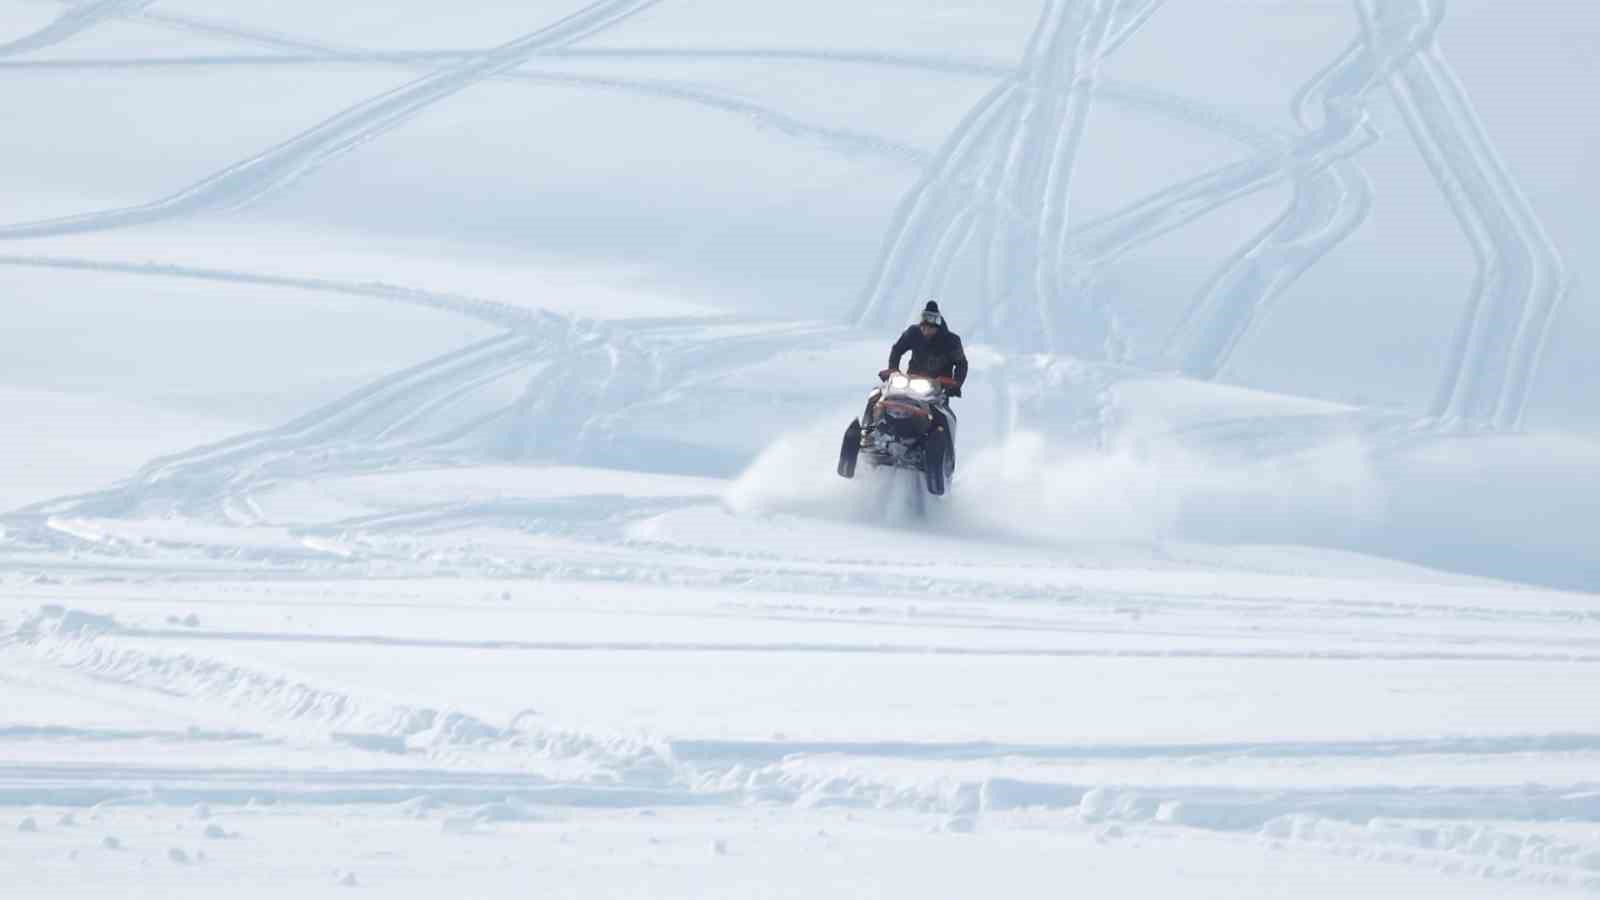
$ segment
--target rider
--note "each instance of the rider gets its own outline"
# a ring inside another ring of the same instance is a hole
[[[919,322],[907,328],[891,348],[888,363],[889,370],[898,370],[900,360],[906,352],[912,353],[907,373],[933,378],[950,377],[957,383],[947,391],[947,396],[958,397],[967,375],[968,365],[960,337],[949,330],[935,300],[929,300],[922,311]]]
[[[946,405],[949,397],[959,397],[968,372],[968,364],[960,337],[949,330],[935,300],[929,300],[920,315],[918,323],[907,328],[891,348],[887,368],[880,373],[880,378],[887,378],[890,372],[900,369],[900,361],[906,352],[912,353],[907,373],[932,378],[950,377],[955,382],[945,390]],[[949,431],[948,409],[936,405],[931,410],[936,427]],[[864,423],[881,393],[875,390],[868,398]]]

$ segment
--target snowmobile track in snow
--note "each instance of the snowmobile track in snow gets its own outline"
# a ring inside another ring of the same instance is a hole
[[[226,168],[169,197],[138,206],[0,227],[0,239],[13,239],[100,230],[157,221],[206,210],[241,206],[390,130],[426,109],[488,78],[510,71],[547,47],[563,45],[592,36],[660,2],[656,0],[601,0],[567,18],[362,102],[253,157]]]

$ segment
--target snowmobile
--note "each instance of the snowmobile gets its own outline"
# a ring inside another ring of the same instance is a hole
[[[955,466],[954,438],[957,421],[948,404],[948,391],[957,384],[953,378],[915,375],[884,369],[880,387],[870,396],[865,410],[859,418],[850,422],[843,435],[837,471],[841,477],[853,478],[860,458],[864,457],[873,468],[889,467],[919,471],[929,494],[941,495],[945,493]]]

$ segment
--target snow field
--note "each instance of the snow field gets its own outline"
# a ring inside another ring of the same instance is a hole
[[[1359,890],[1427,892],[1437,886],[1438,873],[1383,861],[1405,855],[1405,849],[1357,849],[1333,869],[1306,865],[1317,851],[1293,841],[1130,829],[1024,817],[1004,835],[942,831],[939,817],[902,818],[879,813],[826,810],[543,812],[531,819],[512,816],[506,804],[486,804],[456,812],[415,804],[347,811],[333,818],[271,806],[248,807],[197,818],[190,809],[161,810],[152,815],[112,806],[78,818],[71,827],[40,819],[40,830],[0,849],[0,866],[25,890],[54,890],[37,865],[18,864],[22,851],[84,872],[83,887],[135,897],[200,897],[225,889],[245,897],[278,896],[286,887],[309,896],[342,897],[371,890],[482,895],[498,892],[508,883],[558,897],[588,896],[595,889],[620,897],[809,897],[843,891],[867,898],[1003,891],[1010,897],[1056,896],[1067,884],[1076,889],[1209,898],[1298,896],[1335,899]],[[1500,881],[1458,879],[1452,896],[1471,898],[1540,896],[1529,888]],[[267,850],[288,845],[301,849],[273,857],[267,879],[239,884],[235,872],[256,868]],[[118,838],[115,850],[101,845],[101,836]],[[1151,866],[1152,854],[1171,860],[1171,865]],[[221,829],[226,837],[206,837],[206,829]]]
[[[1580,302],[1593,174],[1572,162],[1589,126],[1553,101],[1584,82],[1592,13],[1540,0],[1513,14],[1485,0],[1195,5],[1150,2],[813,4],[784,11],[722,1],[489,4],[466,18],[426,4],[97,2],[19,4],[0,13],[0,73],[17,99],[0,140],[1,225],[0,448],[0,881],[20,896],[396,895],[715,896],[1556,897],[1600,890],[1600,723],[1588,708],[1600,662],[1591,317]],[[837,479],[831,460],[905,311],[938,293],[973,352],[955,493],[920,510],[907,478]]]

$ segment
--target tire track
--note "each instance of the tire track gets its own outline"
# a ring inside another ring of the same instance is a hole
[[[486,320],[515,326],[503,333],[383,377],[287,423],[152,460],[127,479],[106,489],[30,504],[4,517],[23,531],[45,534],[69,518],[123,517],[159,508],[224,519],[255,490],[282,480],[408,465],[583,457],[609,438],[608,423],[658,401],[661,385],[683,386],[718,377],[751,361],[769,358],[774,350],[792,346],[796,337],[835,333],[838,329],[817,324],[770,324],[721,317],[705,321],[651,320],[599,324],[467,298],[433,295],[400,288],[166,266],[132,266],[75,260],[0,257],[0,264],[33,265],[281,285],[381,297],[468,312]],[[513,401],[482,398],[492,386],[520,376],[527,384]],[[707,327],[724,335],[702,336]]]
[[[802,139],[815,140],[845,153],[868,155],[919,168],[927,166],[933,154],[883,135],[838,128],[793,117],[772,107],[677,82],[542,72],[525,67],[497,78],[513,81],[615,91],[697,104],[752,121],[756,126]],[[297,54],[0,62],[0,69],[56,71],[94,71],[124,69],[248,66],[355,65],[421,65],[462,58],[471,51],[340,51],[286,37],[271,42],[292,41],[293,49],[309,51]],[[945,75],[1004,76],[1011,70],[1003,64],[978,59],[938,56],[859,54],[833,51],[687,48],[661,51],[638,49],[553,51],[540,54],[541,59],[590,58],[698,60],[786,60],[899,67]],[[1095,84],[1096,99],[1140,109],[1236,138],[1256,133],[1252,127],[1193,101],[1134,85],[1104,79]]]
[[[651,7],[662,0],[601,0],[562,20],[500,46],[362,102],[249,159],[234,164],[169,197],[138,206],[0,227],[0,239],[14,239],[102,230],[190,215],[203,210],[237,207],[285,185],[333,159],[401,125],[429,107],[494,76],[508,72],[546,48],[566,44],[592,36]]]
[[[494,337],[380,379],[341,399],[275,429],[245,435],[153,460],[127,481],[106,490],[62,498],[24,507],[11,515],[24,519],[67,515],[118,516],[131,514],[157,499],[194,513],[212,509],[250,481],[271,475],[281,477],[286,469],[302,470],[327,465],[315,448],[347,443],[362,433],[383,434],[396,417],[410,414],[418,399],[453,392],[461,383],[479,379],[485,370],[501,371],[510,360],[534,361],[546,343],[528,335],[510,333]]]
[[[674,757],[686,761],[736,760],[754,763],[776,762],[796,754],[880,758],[949,760],[953,761],[1007,758],[1060,761],[1242,758],[1257,759],[1296,759],[1440,756],[1493,756],[1535,753],[1600,753],[1600,733],[1556,733],[1368,740],[1226,742],[1161,744],[1022,744],[981,741],[945,742],[883,741],[672,740],[669,745]]]
[[[80,34],[109,19],[130,17],[140,13],[155,0],[90,0],[92,1],[70,6],[44,28],[14,40],[0,44],[0,58],[27,53],[60,43]]]
[[[1088,297],[1069,279],[1062,264],[1073,171],[1095,99],[1093,88],[1100,63],[1115,47],[1111,39],[1112,15],[1119,7],[1108,0],[1089,10],[1061,70],[1052,77],[1066,80],[1064,88],[1054,93],[1058,104],[1049,116],[1058,123],[1050,154],[1046,159],[1038,186],[1044,199],[1034,238],[1037,254],[1031,275],[1043,349],[1068,346],[1056,324],[1057,308],[1066,313],[1085,308]],[[1134,8],[1144,11],[1139,23],[1153,13],[1152,5]]]
[[[751,772],[736,768],[691,773],[692,785],[614,786],[552,781],[537,774],[501,769],[352,769],[117,766],[47,764],[0,764],[0,807],[133,805],[147,810],[196,806],[244,806],[253,802],[307,808],[390,805],[394,814],[416,817],[438,810],[445,832],[467,834],[496,823],[543,822],[551,808],[666,810],[693,807],[825,807],[944,815],[948,830],[970,831],[985,817],[1006,828],[1011,813],[1069,812],[1071,827],[1089,829],[1099,844],[1186,841],[1186,832],[1252,835],[1276,850],[1292,850],[1336,871],[1353,859],[1438,873],[1441,891],[1460,879],[1593,891],[1600,888],[1594,869],[1600,848],[1561,829],[1541,832],[1541,824],[1593,820],[1592,784],[1573,792],[1536,785],[1411,788],[1388,786],[1254,790],[1248,788],[1077,784],[992,777],[951,783],[907,785],[891,777],[811,773],[771,766]]]
[[[881,327],[900,316],[895,304],[905,305],[915,285],[921,281],[921,268],[929,264],[928,245],[938,240],[932,236],[942,223],[960,213],[959,195],[966,193],[961,182],[984,155],[987,144],[998,138],[990,133],[1017,100],[1017,80],[1009,78],[992,89],[962,118],[918,180],[898,204],[854,319],[862,327]]]
[[[1050,325],[1064,280],[1063,268],[1055,263],[1066,218],[1072,163],[1093,103],[1099,94],[1098,63],[1129,39],[1160,7],[1159,1],[1055,0],[1042,10],[1020,67],[983,99],[955,131],[926,177],[903,199],[857,313],[858,323],[883,326],[895,315],[891,305],[907,298],[942,291],[955,256],[975,245],[987,309],[973,334],[1028,334],[1025,349],[1048,349],[1054,339]],[[1182,102],[1154,106],[1180,110],[1193,120],[1205,123],[1214,117],[1184,109]],[[1028,272],[1016,297],[1012,273]],[[1016,108],[992,110],[1003,99]]]
[[[1162,354],[1189,375],[1210,380],[1220,372],[1244,336],[1256,325],[1271,301],[1360,226],[1370,210],[1370,184],[1351,159],[1379,138],[1369,123],[1365,106],[1369,93],[1382,82],[1383,73],[1416,48],[1401,43],[1380,53],[1358,41],[1296,93],[1292,108],[1305,133],[1292,139],[1278,138],[1256,158],[1217,169],[1168,188],[1121,211],[1083,225],[1070,235],[1072,267],[1092,271],[1110,264],[1138,246],[1173,231],[1240,198],[1289,180],[1296,186],[1293,201],[1274,223],[1225,261],[1176,326]],[[1312,128],[1310,110],[1317,106],[1323,111],[1321,125]]]
[[[657,750],[646,743],[625,738],[598,738],[590,735],[540,728],[521,715],[503,727],[463,711],[376,699],[314,683],[291,672],[275,672],[187,654],[155,653],[118,641],[130,634],[110,617],[57,607],[45,607],[13,630],[0,633],[0,654],[15,653],[92,680],[190,702],[201,715],[210,704],[255,713],[280,726],[309,726],[314,729],[329,729],[332,740],[347,735],[374,743],[381,739],[434,752],[475,749],[508,752],[516,757],[585,758],[627,775],[662,765]]]
[[[45,725],[14,724],[0,726],[0,741],[54,741],[67,740],[91,743],[130,741],[149,741],[174,744],[195,743],[240,743],[265,741],[265,736],[257,732],[228,730],[207,730],[199,728],[189,728],[181,731],[156,729],[126,729]]]
[[[1067,235],[1070,266],[1104,266],[1144,243],[1173,231],[1233,201],[1294,178],[1319,173],[1366,148],[1374,139],[1363,113],[1345,117],[1286,146],[1256,158],[1225,166],[1169,187],[1116,212],[1081,224]],[[1339,101],[1357,102],[1376,82],[1378,67],[1375,59],[1362,55],[1358,70],[1370,77],[1348,79]]]
[[[817,139],[844,153],[870,155],[913,166],[925,164],[929,158],[926,152],[883,137],[808,123],[754,103],[669,83],[518,71],[502,78],[622,91],[696,103],[753,120],[758,125],[805,139]],[[905,54],[890,54],[818,50],[680,48],[676,49],[618,48],[598,50],[557,50],[544,56],[576,58],[765,59],[900,66],[954,74],[996,74],[1007,70],[994,62]],[[305,55],[278,58],[279,62],[311,62],[324,61],[421,63],[463,57],[463,51],[420,51],[376,52],[343,50],[291,37],[203,22],[196,30],[281,47],[310,51]],[[1094,94],[1115,102],[1124,102],[1237,137],[1251,130],[1190,102],[1127,86],[1111,84],[1098,86]],[[955,213],[955,224],[940,237],[931,265],[921,277],[918,295],[940,289],[954,260],[971,241],[971,229],[978,214],[970,207]],[[1107,43],[1112,50],[1131,36],[1160,7],[1160,0],[1151,0],[1127,13]],[[273,57],[206,57],[191,61],[109,61],[114,65],[141,65],[227,63],[248,64]],[[92,65],[96,63],[46,63],[40,66]],[[159,19],[179,24],[172,16]]]
[[[1025,86],[1025,102],[1008,125],[1002,157],[993,163],[994,204],[1000,210],[1016,213],[987,219],[985,246],[988,302],[995,307],[984,324],[996,334],[1026,334],[1030,338],[1018,349],[1036,351],[1058,350],[1053,307],[1061,298],[1051,274],[1060,267],[1051,265],[1057,242],[1051,229],[1065,220],[1071,169],[1093,99],[1093,77],[1108,44],[1113,14],[1120,5],[1110,0],[1068,0],[1048,6],[1029,44],[1019,78]]]
[[[488,638],[484,639],[422,637],[376,633],[339,633],[303,631],[143,627],[124,625],[108,616],[47,605],[9,632],[0,631],[0,648],[11,642],[29,646],[51,636],[70,635],[76,640],[105,636],[140,641],[172,641],[181,646],[198,643],[289,644],[527,653],[581,653],[819,655],[922,658],[1104,660],[1129,659],[1344,662],[1485,662],[1577,666],[1600,664],[1592,639],[1530,641],[1536,649],[1503,650],[1447,649],[1377,649],[1366,645],[1362,633],[1341,636],[1358,641],[1354,648],[1312,646],[1296,648],[1184,647],[984,646],[958,643],[869,641],[601,640]],[[372,530],[400,529],[409,534],[425,533],[436,525],[488,521],[498,516],[564,514],[597,498],[585,497],[574,503],[517,501],[438,508],[369,517],[316,531],[342,533],[351,527]],[[1566,734],[1540,736],[1547,750],[1569,752],[1600,750],[1600,739]],[[1069,635],[1129,634],[1125,629],[1070,622],[1047,630]],[[856,592],[884,594],[893,578],[872,578],[854,586]],[[628,511],[621,498],[611,498],[610,509],[586,511],[591,518],[604,518],[618,510]],[[651,513],[684,505],[684,499],[663,499],[649,505]],[[1485,752],[1501,738],[1472,739],[1473,753]],[[1290,628],[1275,624],[1278,634],[1313,635],[1327,632]],[[1030,627],[1012,625],[996,629],[982,626],[965,630],[1031,631]],[[1428,637],[1420,635],[1390,635],[1403,644]],[[1405,753],[1451,752],[1429,743],[1433,750],[1410,748]],[[793,621],[824,622],[828,617],[808,616]],[[1173,637],[1199,634],[1185,629],[1167,634]],[[1516,747],[1526,747],[1526,740],[1506,738]],[[1325,749],[1297,755],[1329,754]],[[973,590],[977,584],[963,583],[957,586]],[[1504,748],[1493,752],[1523,752]]]
[[[815,141],[845,155],[876,157],[908,167],[921,167],[927,163],[929,152],[888,136],[812,122],[763,104],[685,84],[662,80],[636,79],[540,72],[523,69],[497,76],[506,81],[604,91],[693,104],[749,121],[754,127],[783,134],[796,139]],[[420,65],[440,59],[437,53],[382,54],[340,54],[267,57],[202,57],[156,61],[131,60],[30,64],[29,69],[91,71],[144,68],[272,65],[326,65],[335,63]]]
[[[1259,323],[1271,302],[1284,293],[1297,279],[1351,235],[1367,220],[1373,200],[1372,186],[1364,171],[1347,156],[1322,171],[1295,173],[1293,201],[1283,214],[1251,243],[1242,248],[1227,261],[1185,313],[1169,339],[1163,356],[1176,362],[1180,372],[1209,381],[1219,375],[1245,336]],[[1320,108],[1325,129],[1338,122],[1347,130],[1371,130],[1354,110],[1358,94],[1368,89],[1353,72],[1362,51],[1357,43],[1305,85],[1292,101],[1295,118],[1305,132],[1314,132],[1312,109]],[[1340,90],[1334,87],[1342,81],[1349,85]]]
[[[46,806],[88,808],[110,803],[156,807],[191,807],[197,804],[243,806],[252,802],[312,806],[402,804],[423,801],[429,806],[482,807],[461,822],[542,820],[536,809],[563,807],[598,809],[641,809],[731,805],[741,798],[727,793],[644,786],[606,786],[582,783],[562,783],[534,773],[506,771],[355,769],[251,769],[208,767],[98,766],[67,764],[6,764],[0,764],[0,807]]]
[[[217,54],[0,61],[0,69],[59,71],[207,66],[265,66],[325,63],[431,65],[473,58],[482,51],[431,49],[382,50],[338,47],[293,36],[189,17],[149,13],[131,19],[271,48],[279,52],[245,56]],[[1002,77],[1012,73],[1014,65],[998,59],[949,54],[905,53],[816,48],[682,46],[660,47],[553,48],[539,54],[540,59],[571,61],[740,61],[793,62],[899,68],[961,76]]]
[[[1313,97],[1324,109],[1323,135],[1342,120],[1348,130],[1360,102],[1377,86],[1385,83],[1401,111],[1414,142],[1458,218],[1479,271],[1428,415],[1445,422],[1469,422],[1502,430],[1519,426],[1554,314],[1570,285],[1561,256],[1489,141],[1467,95],[1439,51],[1434,37],[1444,18],[1444,5],[1428,0],[1354,0],[1362,26],[1362,37],[1296,97],[1297,115],[1304,125]],[[1370,203],[1370,184],[1348,161],[1337,162],[1323,175],[1342,184],[1298,185],[1294,206],[1250,248],[1235,256],[1181,323],[1168,345],[1168,353],[1187,374],[1214,378],[1270,299],[1360,224]],[[1347,197],[1342,206],[1315,199],[1317,193]]]
[[[1453,204],[1479,261],[1481,278],[1468,304],[1431,412],[1446,421],[1475,421],[1509,429],[1519,424],[1554,314],[1569,285],[1561,258],[1488,141],[1468,99],[1431,40],[1444,8],[1427,0],[1355,0],[1365,37],[1324,73],[1351,66],[1410,47],[1411,60],[1382,62],[1420,147]],[[1034,222],[1038,234],[1062,234],[1033,278],[1059,300],[1076,285],[1084,295],[1095,270],[1133,248],[1234,200],[1280,182],[1295,166],[1295,199],[1279,219],[1227,260],[1189,309],[1168,343],[1167,356],[1197,378],[1214,378],[1273,299],[1360,224],[1370,201],[1370,186],[1348,157],[1362,149],[1357,145],[1330,158],[1308,148],[1276,154],[1232,172],[1220,171],[1116,213],[1131,227],[1121,234],[1093,234],[1093,228],[1117,230],[1114,221],[1103,221],[1070,236],[1063,231],[1065,193],[1056,191],[1037,220],[1009,203],[956,205],[927,215],[948,220],[939,235],[911,242],[934,256],[915,280],[918,295],[941,288],[955,259],[971,245],[971,229],[989,231],[991,249],[1017,245],[991,235]],[[891,140],[796,120],[759,105],[672,83],[520,72],[508,77],[643,93],[707,105],[798,137],[814,138],[846,152],[874,155],[917,166],[930,159],[926,153]],[[912,54],[771,48],[612,48],[583,50],[557,47],[545,55],[576,59],[766,59],[913,67],[969,75],[996,75],[1008,69],[992,61]],[[92,21],[116,15],[310,53],[295,59],[419,62],[478,59],[468,51],[347,51],[286,36],[202,20],[143,12],[139,4],[113,0],[93,6]],[[1113,51],[1155,13],[1160,0],[1120,8],[1121,21],[1108,35],[1105,53]],[[1350,109],[1348,88],[1342,97],[1321,97],[1326,110],[1324,132]],[[903,284],[892,256],[871,279],[873,285]],[[982,267],[992,289],[1008,266],[990,261]],[[67,23],[90,12],[76,8],[61,17]],[[1036,302],[1039,317],[1049,317],[1052,303]],[[899,231],[918,216],[896,216]],[[1068,249],[1089,259],[1061,259]],[[1041,25],[1056,14],[1047,6]],[[78,65],[51,61],[24,65]]]
[[[1519,427],[1553,315],[1569,286],[1563,259],[1489,140],[1473,106],[1437,45],[1435,35],[1444,18],[1444,6],[1436,0],[1355,0],[1369,44],[1409,40],[1419,48],[1389,75],[1388,86],[1425,161],[1458,218],[1477,263],[1477,279],[1451,348],[1430,414],[1447,422],[1469,422],[1502,430]]]
[[[378,282],[357,282],[216,268],[156,263],[134,263],[56,256],[0,254],[0,266],[7,266],[112,273],[288,288],[300,290],[328,292],[404,303],[457,314],[510,330],[535,333],[550,324],[553,314],[540,310],[459,294],[430,291]]]

